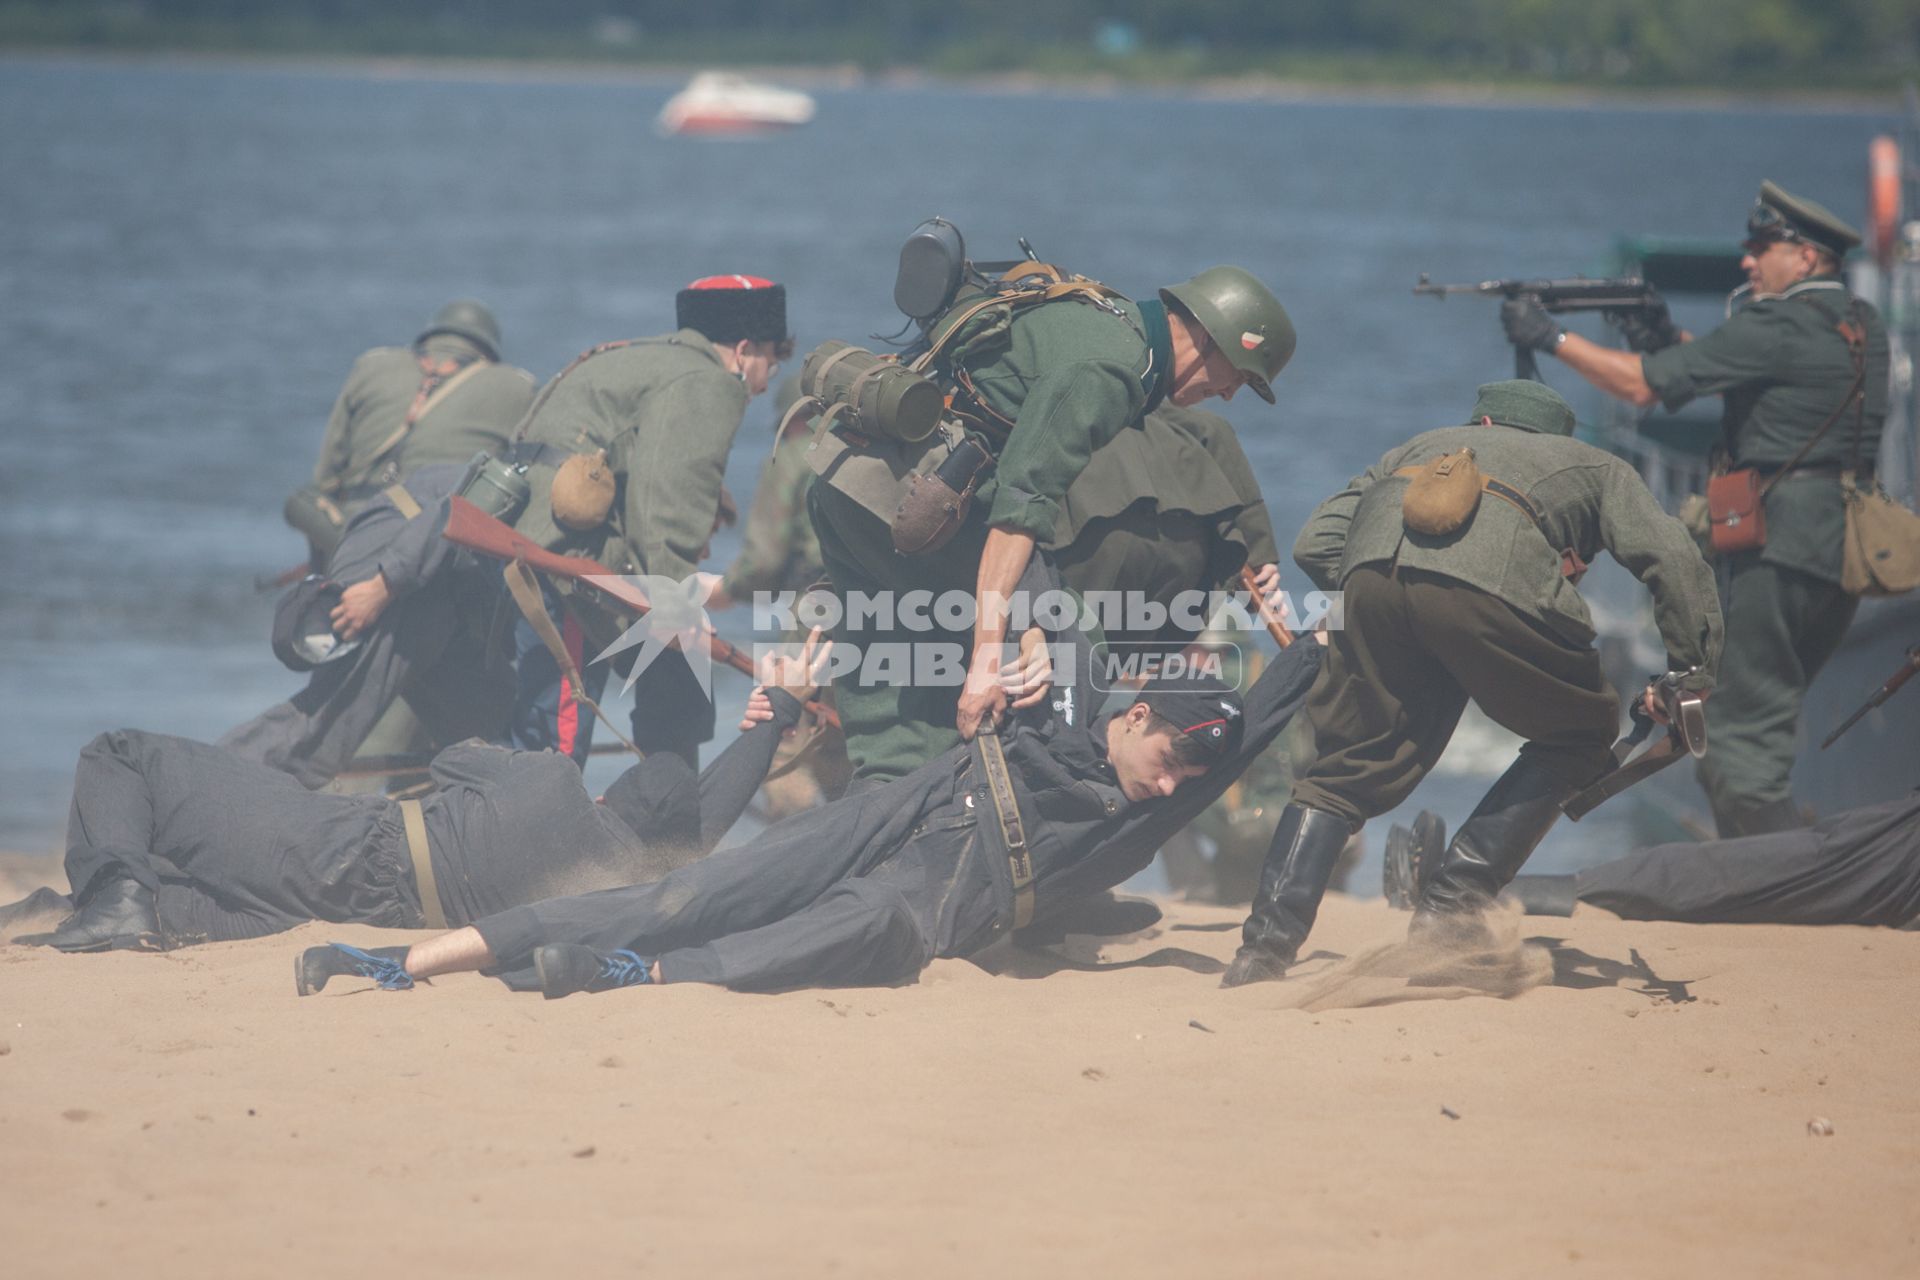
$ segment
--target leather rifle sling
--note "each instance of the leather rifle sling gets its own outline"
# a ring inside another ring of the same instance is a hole
[[[1034,909],[1033,866],[1016,797],[998,733],[984,728],[975,738],[1012,876],[1014,916],[1013,927],[1019,929],[1031,922]]]
[[[398,801],[402,816],[406,841],[413,868],[425,927],[436,930],[446,930],[448,925],[438,894],[421,803],[416,798]]]
[[[524,560],[516,559],[505,567],[503,575],[510,594],[521,613],[539,637],[573,690],[575,699],[588,707],[616,738],[640,759],[646,756],[616,727],[586,690],[579,670],[546,607],[538,582]]]

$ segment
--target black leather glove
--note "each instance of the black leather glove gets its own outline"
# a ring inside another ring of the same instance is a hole
[[[1679,343],[1680,331],[1673,321],[1667,303],[1655,293],[1652,301],[1635,308],[1610,309],[1604,312],[1605,318],[1623,335],[1629,350],[1639,353],[1657,352]]]
[[[1534,297],[1508,298],[1501,306],[1501,323],[1507,339],[1515,347],[1551,353],[1555,350],[1563,329],[1554,318]]]

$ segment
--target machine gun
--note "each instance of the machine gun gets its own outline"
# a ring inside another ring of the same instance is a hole
[[[1821,749],[1825,750],[1863,718],[1870,711],[1884,704],[1915,675],[1920,673],[1920,645],[1915,645],[1907,651],[1905,664],[1880,686],[1863,705],[1858,708],[1822,742]]]
[[[1663,304],[1659,292],[1640,277],[1512,280],[1493,280],[1477,283],[1435,284],[1423,272],[1412,293],[1444,299],[1457,293],[1510,299],[1531,298],[1552,314],[1598,310],[1612,314],[1640,311],[1649,312]],[[1533,350],[1515,347],[1515,377],[1540,381]]]

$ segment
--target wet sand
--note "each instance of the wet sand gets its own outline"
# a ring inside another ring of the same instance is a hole
[[[1869,930],[1629,924],[1598,914],[1516,922],[1538,950],[1500,981],[1545,983],[1504,999],[1431,976],[1409,983],[1371,951],[1405,928],[1380,902],[1331,899],[1299,979],[1224,993],[1212,975],[1234,947],[1238,912],[1173,904],[1158,930],[1069,956],[1086,971],[1027,953],[996,976],[969,962],[937,963],[916,987],[749,996],[690,986],[546,1001],[467,975],[401,994],[338,981],[319,997],[296,999],[290,970],[299,948],[331,937],[371,943],[405,936],[316,924],[273,938],[152,955],[75,956],[0,946],[0,1257],[11,1275],[655,1274],[977,1276],[990,1270],[1087,1276],[1910,1275],[1920,1270],[1920,1022],[1914,1014],[1920,935]]]

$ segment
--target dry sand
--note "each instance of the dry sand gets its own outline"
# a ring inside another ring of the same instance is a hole
[[[290,970],[298,949],[331,937],[371,943],[405,936],[334,926],[162,955],[67,956],[0,947],[0,1271],[9,1276],[703,1275],[1072,1276],[1913,1276],[1920,1268],[1920,1032],[1914,1011],[1920,935],[1868,930],[1630,924],[1597,915],[1516,922],[1545,952],[1512,953],[1465,985],[1387,948],[1406,920],[1376,903],[1333,898],[1312,941],[1317,957],[1291,981],[1224,993],[1211,975],[1233,949],[1238,912],[1174,905],[1158,931],[1105,947],[1103,972],[1059,967],[1029,954],[996,977],[971,963],[937,963],[916,987],[752,997],[690,986],[546,1002],[467,975],[401,994],[338,981],[318,998],[296,999]],[[1503,1000],[1471,988],[1545,984]]]

